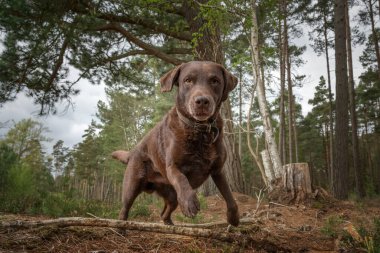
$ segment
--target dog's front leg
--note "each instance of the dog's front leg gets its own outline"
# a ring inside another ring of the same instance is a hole
[[[227,205],[227,219],[228,223],[234,226],[238,226],[239,224],[239,216],[238,207],[236,203],[230,190],[229,186],[225,177],[221,170],[220,169],[218,170],[213,172],[211,176],[215,184],[225,200]]]
[[[177,198],[182,212],[185,216],[189,217],[193,217],[197,214],[200,209],[200,204],[197,198],[196,193],[192,188],[188,180],[184,174],[174,165],[170,165],[167,169],[167,177],[169,181],[174,188],[177,193]]]

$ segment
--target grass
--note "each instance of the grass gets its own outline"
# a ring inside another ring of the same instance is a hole
[[[343,219],[338,216],[334,216],[336,215],[328,217],[323,226],[321,229],[322,234],[323,234],[329,237],[336,238],[339,234],[341,231],[340,225],[343,223]]]
[[[176,214],[175,217],[176,220],[184,223],[199,224],[204,223],[205,221],[205,217],[201,214],[197,214],[195,217],[191,218],[186,217],[182,214]]]

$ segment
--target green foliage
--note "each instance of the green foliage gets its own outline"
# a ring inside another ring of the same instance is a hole
[[[206,223],[205,218],[202,213],[198,213],[195,217],[191,218],[189,218],[185,216],[182,214],[176,214],[174,218],[180,222],[186,223],[197,224]]]
[[[33,171],[28,165],[20,163],[12,168],[9,172],[7,183],[8,187],[2,200],[2,207],[3,211],[15,213],[37,213],[38,208],[41,204],[41,192],[37,189],[38,183],[36,176]]]
[[[77,216],[83,216],[94,215],[98,217],[116,219],[118,216],[118,211],[120,207],[120,203],[108,204],[102,201],[96,200],[87,200],[83,199],[73,196],[68,196],[64,193],[50,193],[47,197],[43,199],[42,205],[40,213],[54,217]]]
[[[343,220],[338,216],[329,216],[325,222],[323,228],[322,226],[321,231],[324,235],[335,238],[342,232],[342,229],[340,227],[340,226],[343,222]]]
[[[11,169],[13,167],[17,164],[18,160],[17,156],[13,151],[12,149],[8,147],[5,143],[1,142],[0,143],[0,195],[2,195],[6,189],[7,188],[8,180],[8,176]]]
[[[202,194],[198,194],[198,196],[197,194],[200,205],[200,210],[208,209],[207,208],[207,202],[206,197]]]
[[[14,99],[18,93],[24,91],[34,99],[35,103],[41,105],[40,114],[56,113],[56,103],[68,101],[80,91],[75,86],[81,78],[86,78],[96,85],[102,81],[111,86],[121,84],[128,88],[131,93],[152,88],[151,74],[147,63],[156,56],[166,55],[170,60],[164,59],[171,63],[181,61],[177,58],[188,59],[191,53],[189,25],[184,16],[174,14],[180,11],[180,6],[166,1],[143,1],[137,0],[116,2],[111,0],[102,2],[90,1],[86,3],[54,0],[50,1],[31,1],[21,0],[13,1],[1,0],[0,21],[0,29],[4,35],[0,38],[4,49],[0,54],[0,104]],[[80,72],[76,80],[68,78],[74,67]],[[117,25],[120,29],[115,29],[107,26],[111,23]],[[179,48],[180,53],[173,56],[171,51]]]
[[[1,144],[0,152],[1,166],[0,172],[4,176],[2,179],[3,183],[0,198],[3,204],[0,208],[3,211],[19,213],[17,212],[36,213],[40,212],[42,202],[53,186],[53,178],[47,166],[42,147],[41,142],[48,141],[44,134],[47,130],[41,123],[28,119],[18,122],[9,130]]]
[[[333,2],[328,0],[321,0],[315,1],[307,7],[304,13],[304,20],[311,26],[313,30],[309,34],[309,38],[312,42],[312,49],[316,52],[318,56],[325,54],[326,50],[326,42],[327,44],[327,49],[333,48],[333,41],[334,37],[332,33],[333,33]]]
[[[380,218],[376,217],[371,221],[373,222],[372,226],[363,226],[363,225],[359,227],[358,232],[360,236],[362,246],[365,247],[368,253],[380,253]]]
[[[164,205],[162,199],[156,195],[143,193],[137,197],[130,211],[129,216],[129,217],[133,218],[138,217],[149,217],[152,213],[150,209],[150,206],[154,206],[158,208],[156,209],[162,210]]]
[[[148,206],[144,205],[140,203],[136,203],[132,208],[130,211],[129,215],[131,218],[140,217],[149,217],[151,214],[151,212]]]
[[[367,247],[369,253],[373,252],[374,253],[380,253],[380,219],[379,217],[375,217],[373,220],[373,230],[370,237],[367,237],[368,244],[367,245],[372,247]]]
[[[24,158],[30,155],[34,155],[41,150],[41,143],[49,141],[51,140],[44,135],[49,131],[43,124],[30,118],[28,119],[24,119],[14,124],[14,125],[7,133],[4,142],[6,144],[16,153],[19,158]]]

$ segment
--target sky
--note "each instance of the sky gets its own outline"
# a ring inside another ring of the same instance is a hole
[[[33,105],[33,100],[20,93],[15,101],[4,104],[0,109],[0,123],[7,122],[6,127],[0,129],[0,139],[4,136],[9,129],[14,123],[26,118],[32,118],[44,124],[50,131],[45,135],[53,140],[49,143],[43,144],[49,154],[54,144],[59,140],[63,140],[65,146],[72,147],[81,141],[85,130],[95,117],[97,110],[97,103],[99,100],[106,101],[106,97],[104,89],[105,85],[92,85],[86,80],[81,80],[76,87],[80,89],[79,95],[72,97],[73,107],[71,107],[64,113],[65,103],[57,105],[58,111],[57,115],[42,116],[38,116],[39,105]],[[314,96],[315,88],[319,81],[321,75],[327,76],[326,69],[326,64],[324,55],[318,57],[309,46],[303,56],[306,62],[303,66],[295,70],[295,74],[303,74],[307,75],[307,79],[302,88],[295,88],[294,93],[299,101],[302,105],[303,115],[305,115],[313,108],[306,102]],[[362,51],[362,48],[353,49],[354,71],[354,76],[357,81],[358,75],[363,71],[360,63],[358,59]],[[331,66],[332,88],[333,93],[335,93],[335,72],[334,60],[331,60],[330,65]],[[300,46],[308,44],[306,32],[304,37],[294,43]],[[331,59],[335,51],[331,50]]]
[[[65,146],[70,147],[80,142],[84,133],[84,131],[95,117],[97,110],[97,104],[99,100],[107,101],[104,89],[105,85],[92,85],[86,80],[82,80],[76,85],[80,90],[80,94],[72,98],[73,106],[71,107],[65,112],[64,111],[66,104],[64,103],[57,105],[58,111],[57,115],[42,116],[38,116],[39,105],[33,104],[33,100],[20,93],[15,101],[7,103],[0,108],[0,122],[2,123],[7,122],[6,127],[0,130],[0,140],[4,135],[14,123],[26,118],[31,118],[44,124],[50,131],[45,135],[53,140],[51,143],[44,143],[43,146],[49,151],[58,140],[63,140]]]

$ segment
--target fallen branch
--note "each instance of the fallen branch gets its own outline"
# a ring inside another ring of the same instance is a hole
[[[291,206],[278,203],[274,202],[269,202],[269,205],[275,205],[288,208],[293,209],[297,209],[295,207]]]
[[[178,226],[190,228],[201,228],[206,229],[219,228],[226,227],[226,228],[230,225],[226,222],[222,221],[220,222],[213,222],[209,223],[197,224],[184,223],[178,224]],[[240,219],[240,225],[249,224],[255,223],[257,220],[258,219],[250,218],[244,218]]]
[[[228,225],[226,222],[219,222],[204,224],[193,225],[187,224],[186,227],[183,225],[172,226],[156,223],[150,223],[130,221],[124,221],[111,219],[72,217],[68,217],[66,218],[61,218],[48,220],[34,221],[24,221],[20,220],[12,221],[0,221],[0,231],[4,229],[11,233],[12,229],[28,228],[35,228],[47,226],[54,226],[57,228],[76,226],[101,227],[143,231],[157,233],[171,234],[209,239],[213,239],[229,243],[236,243],[240,245],[245,245],[259,250],[263,250],[281,252],[291,252],[287,249],[276,245],[271,241],[264,239],[257,239],[249,233],[243,228],[242,232],[238,229],[228,233],[229,229],[224,230],[219,229],[215,229],[215,226]],[[252,218],[241,219],[241,224],[254,223],[256,220]],[[200,227],[209,227],[214,229],[198,228]],[[196,227],[188,227],[190,226],[198,226]]]
[[[217,231],[209,229],[180,226],[172,226],[156,223],[151,223],[130,221],[126,221],[111,219],[94,218],[72,217],[62,218],[48,220],[34,221],[1,221],[0,226],[2,228],[32,228],[44,226],[56,226],[61,227],[78,226],[107,227],[131,230],[135,230],[151,232],[182,235],[189,236],[209,238],[230,242],[236,241],[235,234]]]

